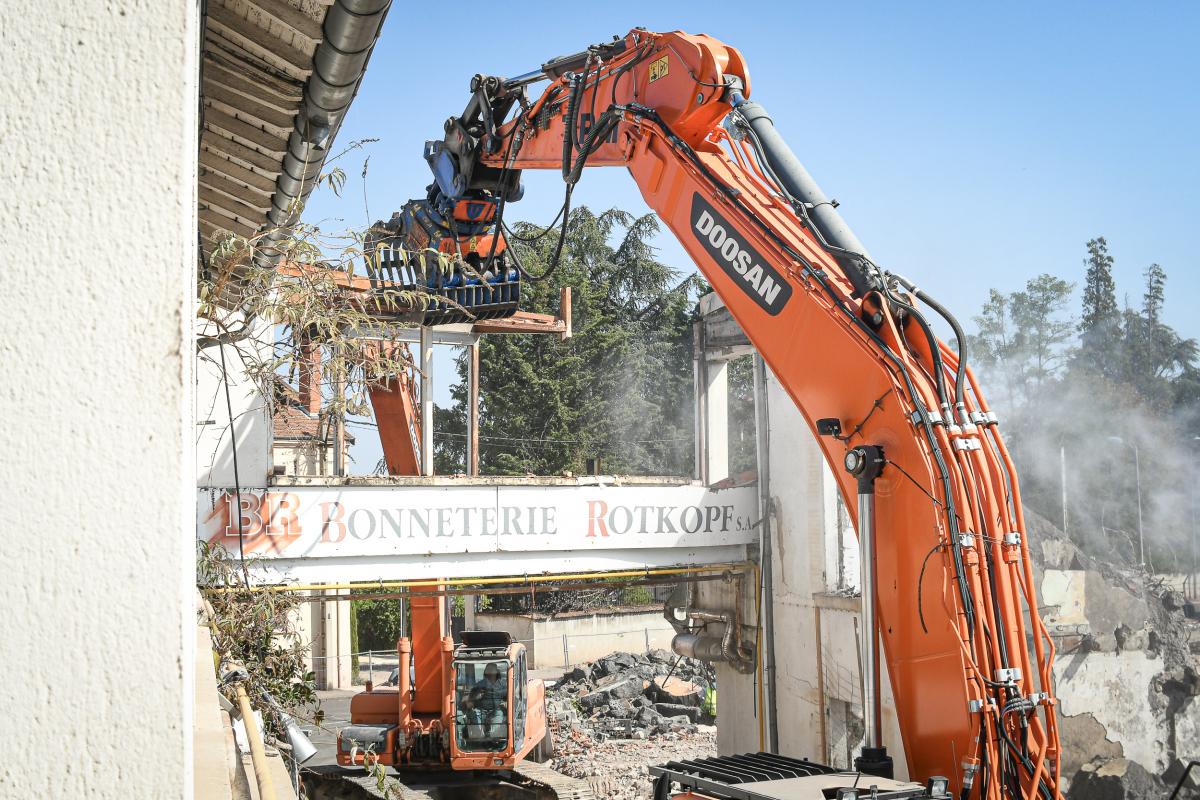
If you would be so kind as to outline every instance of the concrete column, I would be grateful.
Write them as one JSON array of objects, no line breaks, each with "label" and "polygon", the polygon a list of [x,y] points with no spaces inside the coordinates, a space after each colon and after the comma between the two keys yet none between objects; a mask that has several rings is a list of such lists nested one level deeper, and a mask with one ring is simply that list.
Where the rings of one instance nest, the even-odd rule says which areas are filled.
[{"label": "concrete column", "polygon": [[433,459],[433,434],[434,430],[433,393],[433,349],[431,328],[424,326],[420,327],[419,360],[421,375],[421,474],[429,477],[434,474]]},{"label": "concrete column", "polygon": [[354,673],[352,666],[352,644],[350,634],[350,603],[348,599],[349,590],[324,590],[319,593],[328,599],[313,605],[319,610],[314,616],[312,649],[317,685],[319,689],[348,689],[353,687]]},{"label": "concrete column", "polygon": [[464,596],[464,620],[465,630],[471,631],[476,630],[476,610],[475,606],[476,600],[476,596]]},{"label": "concrete column", "polygon": [[703,389],[705,397],[704,407],[705,413],[703,422],[704,426],[703,481],[709,485],[716,483],[729,477],[728,438],[728,362],[705,360]]}]

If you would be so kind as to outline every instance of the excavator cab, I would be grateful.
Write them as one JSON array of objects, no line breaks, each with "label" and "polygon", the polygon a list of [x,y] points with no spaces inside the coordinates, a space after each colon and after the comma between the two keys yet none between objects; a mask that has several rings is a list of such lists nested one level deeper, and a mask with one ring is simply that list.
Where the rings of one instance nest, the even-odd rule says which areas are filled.
[{"label": "excavator cab", "polygon": [[523,645],[512,643],[510,636],[503,632],[474,631],[463,633],[463,643],[456,651],[453,664],[455,689],[453,703],[454,718],[452,751],[456,757],[471,759],[493,757],[503,759],[521,751],[525,743],[529,704],[526,652]]}]

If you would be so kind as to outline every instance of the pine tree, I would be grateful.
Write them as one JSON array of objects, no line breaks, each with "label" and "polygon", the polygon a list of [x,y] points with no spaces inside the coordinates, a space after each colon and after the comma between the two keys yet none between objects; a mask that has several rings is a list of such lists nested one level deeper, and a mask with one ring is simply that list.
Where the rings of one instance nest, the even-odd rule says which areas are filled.
[{"label": "pine tree", "polygon": [[970,360],[1004,385],[1006,408],[1013,410],[1025,407],[1055,378],[1068,357],[1075,328],[1073,321],[1063,315],[1073,289],[1072,284],[1047,273],[1029,280],[1024,290],[1005,295],[993,288],[981,314],[974,318],[979,333],[969,337],[968,351]]},{"label": "pine tree", "polygon": [[1114,259],[1108,252],[1107,242],[1104,237],[1098,237],[1087,242],[1088,257],[1084,262],[1087,266],[1080,323],[1081,345],[1079,353],[1079,362],[1085,369],[1110,378],[1119,376],[1123,369],[1123,360],[1121,350],[1121,314],[1117,305],[1115,284],[1112,274]]},{"label": "pine tree", "polygon": [[1146,285],[1145,292],[1143,296],[1143,315],[1152,326],[1159,326],[1162,308],[1164,303],[1166,273],[1159,264],[1153,263],[1146,270],[1144,274]]}]

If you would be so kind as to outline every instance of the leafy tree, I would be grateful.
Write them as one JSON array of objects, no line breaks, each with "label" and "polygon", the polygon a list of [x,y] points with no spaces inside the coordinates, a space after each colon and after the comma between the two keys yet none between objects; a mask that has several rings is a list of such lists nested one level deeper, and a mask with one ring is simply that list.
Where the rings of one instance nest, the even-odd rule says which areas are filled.
[{"label": "leafy tree", "polygon": [[1196,447],[1189,432],[1200,431],[1200,371],[1195,340],[1185,339],[1163,322],[1167,273],[1157,264],[1146,268],[1141,306],[1118,309],[1106,241],[1101,237],[1088,242],[1087,276],[1078,338],[1065,312],[1072,286],[1050,274],[1036,277],[1021,291],[1007,295],[993,290],[976,322],[977,332],[971,337],[970,360],[983,374],[984,385],[1005,388],[994,396],[1018,470],[1026,506],[1049,520],[1061,520],[1063,488],[1059,457],[1065,457],[1071,538],[1095,555],[1137,563],[1137,483],[1133,466],[1133,447],[1139,448],[1147,560],[1162,568],[1178,570],[1189,567],[1192,504],[1188,498],[1194,492]]},{"label": "leafy tree", "polygon": [[[573,287],[573,336],[564,342],[548,336],[491,336],[481,342],[480,470],[492,474],[557,474],[565,471],[582,472],[587,458],[600,458],[603,471],[630,474],[689,474],[692,468],[691,327],[696,282],[657,260],[649,239],[660,229],[654,215],[635,217],[616,208],[597,214],[582,206],[571,213],[560,261],[545,281],[523,281],[522,308],[548,314],[558,311],[560,286]],[[527,270],[536,276],[551,270],[558,233],[520,222],[514,226],[513,244]],[[451,391],[456,404],[451,417],[439,416],[438,434],[447,464],[459,458],[457,441],[465,441],[466,355],[459,358],[459,382]]]},{"label": "leafy tree", "polygon": [[1005,390],[1005,399],[1009,408],[1024,408],[1058,376],[1069,355],[1075,328],[1073,321],[1063,316],[1074,285],[1048,274],[1042,274],[1028,281],[1024,290],[1006,295],[993,289],[981,314],[974,317],[979,332],[969,338],[969,357],[997,378]]}]

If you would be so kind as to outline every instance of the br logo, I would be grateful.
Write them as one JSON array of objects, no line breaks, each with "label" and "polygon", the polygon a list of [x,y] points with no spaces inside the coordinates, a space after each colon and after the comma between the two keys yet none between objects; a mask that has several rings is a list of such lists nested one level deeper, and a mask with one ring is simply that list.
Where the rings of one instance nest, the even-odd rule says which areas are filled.
[{"label": "br logo", "polygon": [[299,498],[293,493],[266,493],[242,492],[224,491],[204,521],[211,534],[207,541],[212,544],[220,544],[232,551],[238,551],[238,537],[242,537],[242,550],[246,553],[268,553],[280,554],[301,537],[302,530],[298,514]]}]

